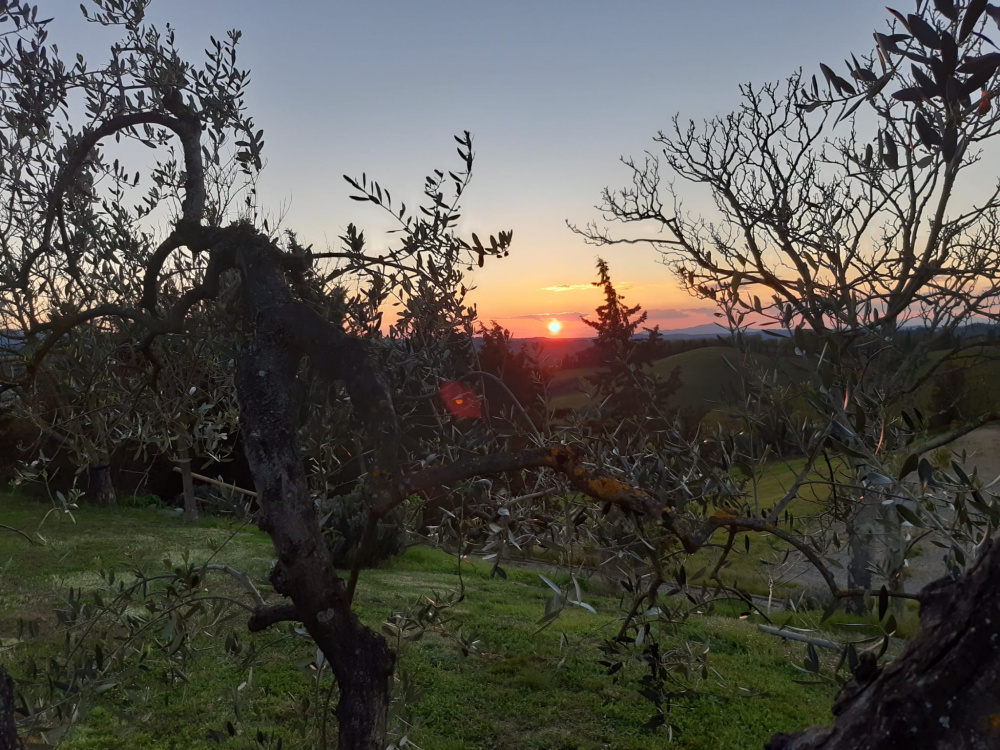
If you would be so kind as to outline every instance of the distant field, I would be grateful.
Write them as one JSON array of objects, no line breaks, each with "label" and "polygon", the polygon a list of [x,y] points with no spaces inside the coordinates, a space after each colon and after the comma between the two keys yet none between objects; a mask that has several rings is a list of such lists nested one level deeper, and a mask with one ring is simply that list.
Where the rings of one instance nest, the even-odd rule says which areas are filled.
[{"label": "distant field", "polygon": [[[730,347],[712,346],[688,351],[655,361],[652,366],[654,372],[664,378],[668,378],[675,367],[679,369],[681,386],[668,403],[669,407],[680,408],[691,407],[708,411],[728,404],[740,391],[740,376],[738,370],[741,354]],[[594,389],[587,381],[599,372],[599,368],[579,368],[558,372],[549,385],[549,404],[557,412],[585,407],[593,404],[588,392]],[[786,384],[798,377],[798,365],[792,358],[757,355],[758,363],[779,370],[779,383]]]},{"label": "distant field", "polygon": [[[936,388],[948,389],[954,386],[954,382],[949,382],[947,374],[949,369],[960,370],[962,379],[961,384],[965,391],[959,404],[968,417],[987,412],[1000,411],[1000,369],[1000,359],[996,358],[996,351],[991,349],[992,356],[967,356],[955,358],[952,362],[943,366],[922,391],[922,395],[926,398]],[[942,353],[937,351],[935,354],[940,357]],[[954,396],[960,394],[944,394]]]},{"label": "distant field", "polygon": [[[675,367],[679,370],[681,386],[668,403],[668,407],[689,408],[704,412],[719,410],[723,413],[740,393],[741,383],[738,368],[744,355],[727,346],[710,346],[681,353],[655,361],[652,366],[654,372],[666,379]],[[973,353],[953,360],[939,369],[914,395],[914,403],[927,417],[955,402],[955,419],[970,419],[985,413],[1000,411],[1000,356],[978,356]],[[549,404],[557,413],[594,405],[589,394],[594,388],[589,382],[599,371],[598,367],[563,370],[556,373],[549,386]],[[807,374],[803,364],[797,357],[789,355],[754,355],[757,366],[777,373],[777,385],[787,385],[802,381]],[[930,361],[941,358],[944,352],[931,352]]]}]

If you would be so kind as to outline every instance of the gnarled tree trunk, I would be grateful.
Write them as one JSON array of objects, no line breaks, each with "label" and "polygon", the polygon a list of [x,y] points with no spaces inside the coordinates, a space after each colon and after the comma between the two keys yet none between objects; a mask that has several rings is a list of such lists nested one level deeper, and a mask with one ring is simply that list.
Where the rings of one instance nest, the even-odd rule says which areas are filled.
[{"label": "gnarled tree trunk", "polygon": [[13,680],[4,668],[0,665],[0,750],[22,750],[23,746],[18,737],[14,715],[15,703]]},{"label": "gnarled tree trunk", "polygon": [[385,750],[386,724],[395,656],[383,637],[362,623],[351,609],[351,599],[344,581],[338,575],[322,535],[296,438],[298,406],[296,399],[295,376],[304,353],[309,352],[312,364],[328,374],[344,376],[355,404],[375,431],[379,426],[367,416],[366,394],[357,389],[384,387],[384,381],[372,372],[355,378],[366,367],[354,341],[291,299],[274,249],[264,237],[248,233],[240,247],[240,264],[254,313],[255,337],[241,354],[237,375],[237,393],[240,406],[241,434],[261,506],[259,526],[271,536],[278,560],[271,579],[276,591],[292,600],[295,612],[329,662],[341,692],[337,709],[340,750]]},{"label": "gnarled tree trunk", "polygon": [[1000,542],[994,542],[974,566],[957,580],[940,579],[921,590],[921,630],[895,661],[867,681],[850,683],[834,706],[836,721],[833,727],[814,727],[794,735],[777,734],[768,745],[769,750],[983,750],[1000,748]]},{"label": "gnarled tree trunk", "polygon": [[395,656],[382,636],[361,623],[351,609],[344,581],[339,578],[321,534],[315,507],[309,494],[304,468],[297,450],[295,415],[297,411],[292,388],[298,358],[284,350],[281,335],[261,333],[245,351],[240,362],[237,385],[241,406],[241,433],[261,505],[260,527],[272,537],[278,560],[271,579],[277,591],[292,600],[300,619],[326,657],[341,689],[337,713],[340,728],[339,745],[340,750],[385,750],[385,728]]}]

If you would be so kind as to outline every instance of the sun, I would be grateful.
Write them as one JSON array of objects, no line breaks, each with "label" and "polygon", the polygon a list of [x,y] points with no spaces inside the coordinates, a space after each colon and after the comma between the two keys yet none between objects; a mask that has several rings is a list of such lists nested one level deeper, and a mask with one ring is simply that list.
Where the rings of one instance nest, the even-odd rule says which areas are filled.
[{"label": "sun", "polygon": [[548,329],[551,334],[555,335],[559,333],[562,327],[559,321],[553,319],[548,325]]}]

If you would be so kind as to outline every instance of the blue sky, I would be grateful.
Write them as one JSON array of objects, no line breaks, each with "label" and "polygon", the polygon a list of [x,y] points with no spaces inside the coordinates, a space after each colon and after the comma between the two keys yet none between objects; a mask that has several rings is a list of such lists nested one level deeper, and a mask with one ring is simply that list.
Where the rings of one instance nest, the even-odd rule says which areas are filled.
[{"label": "blue sky", "polygon": [[[600,293],[586,285],[593,280],[596,251],[566,229],[565,220],[582,224],[599,216],[593,208],[604,185],[616,186],[627,177],[618,156],[642,153],[675,113],[697,120],[732,110],[738,103],[738,84],[781,79],[801,67],[811,74],[821,61],[835,65],[851,52],[869,51],[872,31],[884,26],[884,5],[860,0],[746,0],[559,2],[518,0],[478,1],[262,2],[258,0],[154,0],[148,18],[155,23],[171,22],[190,58],[230,28],[242,28],[241,60],[253,73],[249,104],[256,123],[265,130],[267,168],[261,182],[262,203],[276,214],[285,209],[285,224],[320,249],[334,243],[348,222],[354,221],[376,239],[383,224],[376,209],[350,201],[341,175],[367,173],[409,204],[418,200],[425,173],[458,166],[452,135],[467,129],[475,136],[476,165],[460,231],[484,233],[514,229],[512,256],[479,272],[475,278],[481,318],[498,320],[520,335],[542,335],[550,313],[593,312]],[[707,318],[690,310],[699,304],[677,291],[669,274],[650,249],[605,250],[613,275],[630,301],[664,313],[653,318],[667,328],[703,323]],[[42,1],[42,13],[57,16],[52,35],[67,58],[78,48],[97,62],[108,37],[103,28],[79,23],[79,3],[72,0]]]}]

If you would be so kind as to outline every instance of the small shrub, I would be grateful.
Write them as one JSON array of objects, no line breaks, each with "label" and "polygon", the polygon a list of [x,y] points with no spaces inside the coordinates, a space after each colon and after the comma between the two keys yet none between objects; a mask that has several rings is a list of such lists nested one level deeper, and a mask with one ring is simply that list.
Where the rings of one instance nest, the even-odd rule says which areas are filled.
[{"label": "small shrub", "polygon": [[[243,518],[247,516],[249,508],[248,499],[245,495],[206,484],[195,485],[194,494],[197,500],[199,513],[210,515],[222,515]],[[183,493],[177,496],[175,504],[183,507]]]}]

